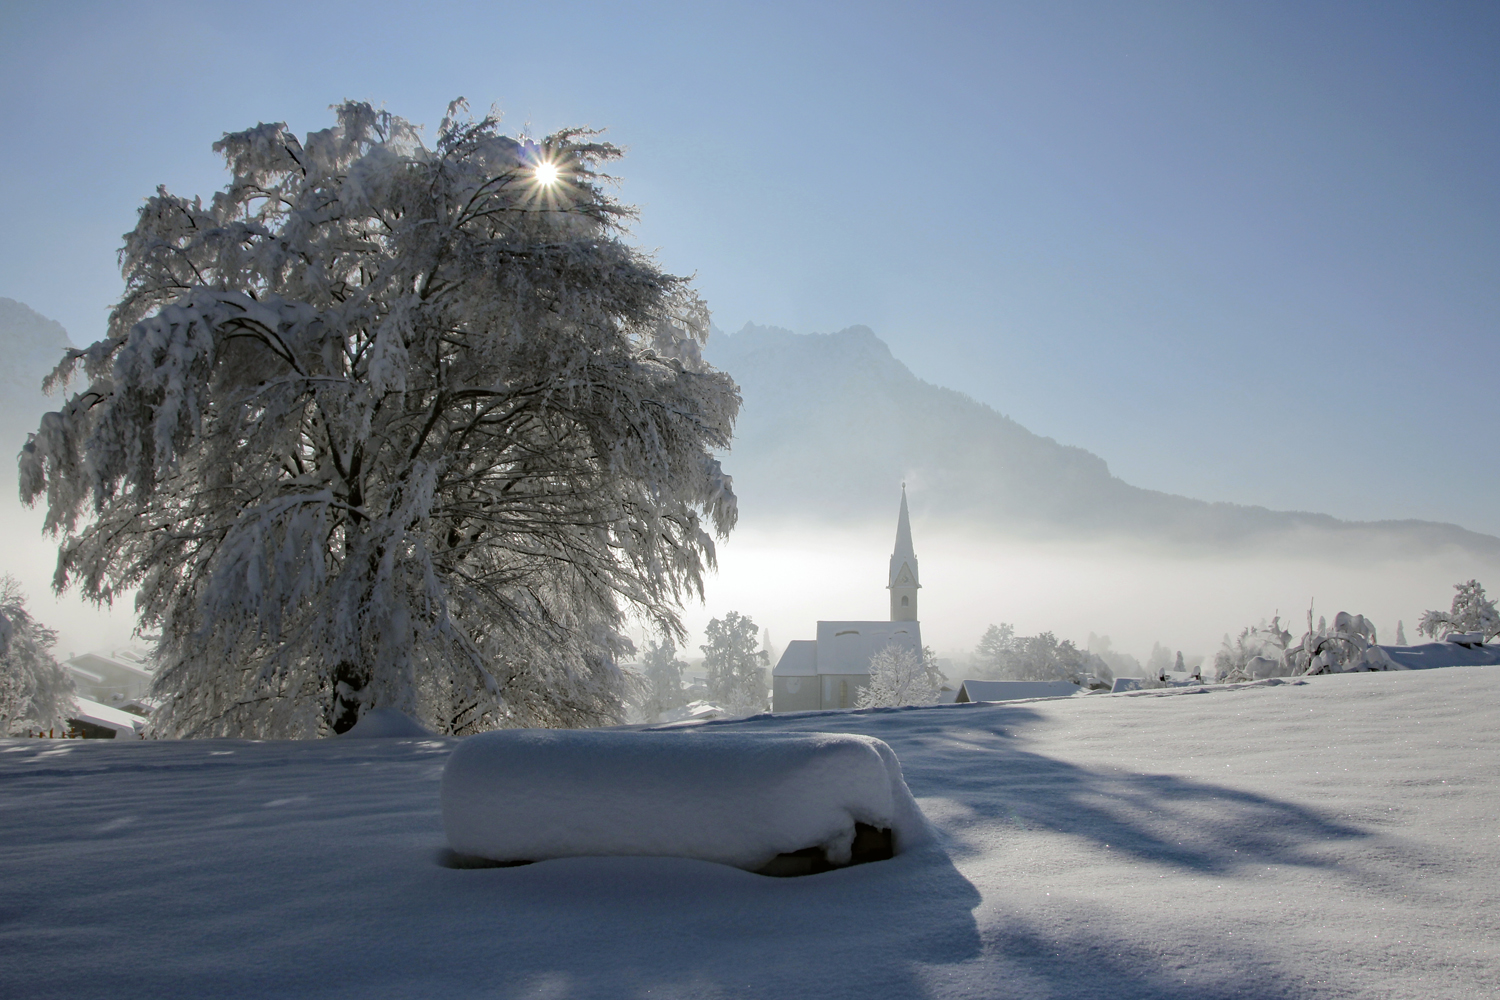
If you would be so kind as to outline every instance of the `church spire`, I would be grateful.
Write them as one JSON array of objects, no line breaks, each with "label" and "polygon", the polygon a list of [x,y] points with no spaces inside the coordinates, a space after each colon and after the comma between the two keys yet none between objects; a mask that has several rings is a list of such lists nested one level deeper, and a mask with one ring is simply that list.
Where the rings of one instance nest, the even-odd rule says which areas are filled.
[{"label": "church spire", "polygon": [[891,621],[917,621],[917,592],[920,587],[917,559],[913,547],[905,486],[903,482],[895,546],[890,562],[888,589],[891,594]]}]

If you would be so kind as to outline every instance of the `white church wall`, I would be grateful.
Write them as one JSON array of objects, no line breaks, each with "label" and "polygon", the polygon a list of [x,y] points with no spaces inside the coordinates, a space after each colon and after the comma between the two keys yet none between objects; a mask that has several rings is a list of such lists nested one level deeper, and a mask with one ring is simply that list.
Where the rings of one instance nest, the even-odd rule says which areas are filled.
[{"label": "white church wall", "polygon": [[867,670],[860,674],[820,674],[822,702],[820,707],[825,709],[852,708],[859,690],[869,685],[870,678]]},{"label": "white church wall", "polygon": [[815,675],[782,675],[773,677],[772,703],[774,713],[817,710],[822,707],[820,693],[819,678]]}]

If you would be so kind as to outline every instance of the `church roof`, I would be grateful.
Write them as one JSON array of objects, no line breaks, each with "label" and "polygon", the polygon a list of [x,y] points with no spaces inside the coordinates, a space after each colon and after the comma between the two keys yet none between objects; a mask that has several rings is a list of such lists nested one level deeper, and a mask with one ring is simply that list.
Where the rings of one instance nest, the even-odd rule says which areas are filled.
[{"label": "church roof", "polygon": [[892,643],[919,653],[922,648],[919,621],[819,621],[817,625],[816,668],[818,674],[854,675],[868,674],[871,658],[887,645]]},{"label": "church roof", "polygon": [[773,676],[813,676],[817,674],[817,644],[815,640],[793,640],[787,646],[773,671]]}]

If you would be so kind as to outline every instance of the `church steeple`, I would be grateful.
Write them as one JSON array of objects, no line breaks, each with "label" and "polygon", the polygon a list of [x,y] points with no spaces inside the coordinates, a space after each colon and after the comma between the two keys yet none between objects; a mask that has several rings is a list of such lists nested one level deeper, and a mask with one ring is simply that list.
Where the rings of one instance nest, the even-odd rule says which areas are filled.
[{"label": "church steeple", "polygon": [[917,592],[920,587],[917,558],[914,554],[905,488],[903,484],[895,547],[891,557],[888,587],[891,601],[891,621],[918,621]]}]

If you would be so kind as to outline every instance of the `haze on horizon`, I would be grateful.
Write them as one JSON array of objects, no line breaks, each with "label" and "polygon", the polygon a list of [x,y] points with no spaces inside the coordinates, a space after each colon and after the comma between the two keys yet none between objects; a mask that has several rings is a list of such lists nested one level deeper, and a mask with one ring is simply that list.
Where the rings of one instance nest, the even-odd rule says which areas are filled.
[{"label": "haze on horizon", "polygon": [[[480,110],[495,101],[513,131],[591,124],[631,151],[619,170],[624,198],[642,210],[635,237],[674,271],[693,273],[722,330],[753,322],[807,333],[867,324],[919,378],[964,392],[1037,433],[1100,455],[1126,483],[1184,496],[1365,519],[1426,518],[1500,535],[1500,469],[1484,455],[1490,428],[1481,394],[1500,368],[1500,15],[1491,5],[1402,3],[1055,5],[764,5],[737,10],[678,4],[558,4],[509,9],[460,2],[436,10],[337,3],[263,5],[256,23],[281,27],[275,45],[248,39],[246,13],[232,4],[13,6],[0,15],[0,119],[15,138],[0,155],[0,179],[11,192],[0,250],[0,292],[63,324],[76,345],[94,341],[121,290],[114,251],[154,186],[206,197],[226,180],[210,145],[223,131],[283,119],[299,132],[326,127],[335,100],[369,99],[432,129],[448,101],[463,94]],[[1085,641],[1090,630],[1142,658],[1156,640],[1210,656],[1219,636],[1279,610],[1295,630],[1307,601],[1372,615],[1383,630],[1441,603],[1472,562],[1450,552],[1377,581],[1366,566],[1251,558],[1214,565],[1115,546],[1065,552],[1008,539],[976,550],[969,525],[918,523],[931,635],[941,649],[970,645],[990,620]],[[695,623],[734,607],[771,626],[777,643],[806,634],[813,618],[877,614],[883,593],[863,576],[888,556],[889,528],[872,522],[867,535],[770,524],[749,510]],[[225,60],[253,57],[254,85],[225,77]]]}]

